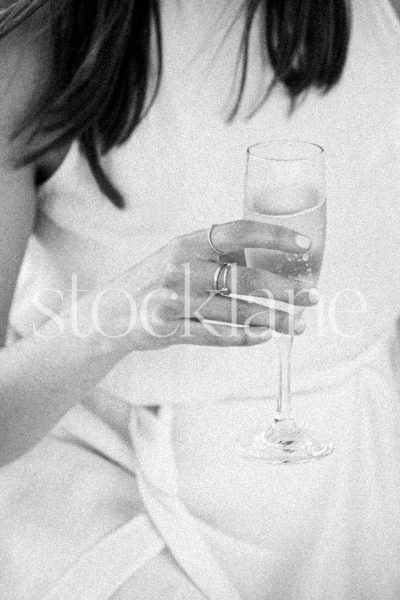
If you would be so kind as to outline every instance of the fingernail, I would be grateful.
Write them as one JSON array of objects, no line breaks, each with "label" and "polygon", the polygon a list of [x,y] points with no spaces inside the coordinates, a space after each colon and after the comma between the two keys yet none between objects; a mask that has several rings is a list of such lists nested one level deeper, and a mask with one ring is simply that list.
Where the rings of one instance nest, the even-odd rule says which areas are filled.
[{"label": "fingernail", "polygon": [[311,244],[311,242],[309,238],[305,236],[298,234],[295,239],[295,242],[298,247],[305,250],[309,248]]},{"label": "fingernail", "polygon": [[310,302],[314,304],[318,303],[319,301],[319,293],[318,289],[314,288],[310,288],[308,291],[308,297]]},{"label": "fingernail", "polygon": [[304,320],[303,319],[299,319],[295,322],[294,329],[294,330],[296,334],[300,334],[304,332],[306,328],[306,324]]}]

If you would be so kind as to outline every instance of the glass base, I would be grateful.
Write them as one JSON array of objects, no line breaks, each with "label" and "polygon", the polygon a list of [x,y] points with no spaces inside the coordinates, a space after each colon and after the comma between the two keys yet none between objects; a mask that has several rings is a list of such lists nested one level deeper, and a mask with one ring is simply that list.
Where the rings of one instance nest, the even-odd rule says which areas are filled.
[{"label": "glass base", "polygon": [[317,435],[301,427],[299,427],[292,421],[282,422],[282,421],[270,426],[266,429],[255,433],[241,436],[237,441],[237,448],[239,455],[245,458],[263,460],[271,464],[299,464],[322,458],[329,455],[333,451],[334,447],[332,441],[324,442],[319,441]]}]

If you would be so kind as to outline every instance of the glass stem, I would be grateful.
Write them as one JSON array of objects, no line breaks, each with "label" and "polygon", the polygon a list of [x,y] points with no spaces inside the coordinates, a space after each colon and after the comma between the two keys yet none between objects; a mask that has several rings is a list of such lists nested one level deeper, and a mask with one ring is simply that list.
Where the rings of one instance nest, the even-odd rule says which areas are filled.
[{"label": "glass stem", "polygon": [[291,379],[291,353],[293,341],[293,336],[282,335],[278,337],[279,349],[279,359],[280,363],[279,370],[280,383],[279,388],[279,396],[278,398],[276,412],[274,421],[277,427],[283,426],[287,429],[295,429],[296,425],[292,414],[290,381]]}]

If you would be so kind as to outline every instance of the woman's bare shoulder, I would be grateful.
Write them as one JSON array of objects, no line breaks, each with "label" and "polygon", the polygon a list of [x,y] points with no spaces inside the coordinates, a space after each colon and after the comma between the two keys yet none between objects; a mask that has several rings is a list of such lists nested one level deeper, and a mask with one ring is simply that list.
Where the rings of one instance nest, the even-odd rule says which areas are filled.
[{"label": "woman's bare shoulder", "polygon": [[25,22],[0,40],[0,221],[0,279],[2,283],[2,290],[0,296],[0,348],[3,344],[7,330],[8,316],[21,264],[29,237],[34,227],[36,208],[35,174],[36,166],[32,164],[22,168],[16,168],[16,161],[26,147],[26,139],[22,135],[12,140],[12,134],[18,124],[45,88],[49,80],[51,59],[49,30],[44,27],[43,16],[37,13],[33,19]]},{"label": "woman's bare shoulder", "polygon": [[3,150],[5,143],[8,147],[10,135],[18,122],[24,116],[31,105],[45,89],[51,76],[52,53],[50,33],[46,23],[47,17],[47,10],[40,10],[31,18],[3,37],[0,41],[0,141]]}]

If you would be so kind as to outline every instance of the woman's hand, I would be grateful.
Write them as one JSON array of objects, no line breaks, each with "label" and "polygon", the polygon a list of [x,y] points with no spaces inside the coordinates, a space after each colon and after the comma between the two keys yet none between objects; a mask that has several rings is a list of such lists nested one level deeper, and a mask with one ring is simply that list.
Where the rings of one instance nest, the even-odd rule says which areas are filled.
[{"label": "woman's hand", "polygon": [[[133,350],[154,350],[176,344],[193,344],[215,346],[241,346],[260,343],[269,339],[273,330],[287,332],[290,324],[287,313],[208,292],[214,285],[214,277],[218,264],[218,256],[209,245],[207,230],[201,230],[175,239],[118,277],[104,288],[87,293],[70,309],[46,322],[35,335],[22,339],[0,353],[0,411],[2,415],[0,426],[0,465],[14,459],[36,443],[77,400],[85,398],[118,362]],[[238,253],[249,247],[265,248],[286,252],[302,253],[306,250],[294,231],[266,224],[247,221],[239,221],[219,225],[213,229],[212,240],[217,248],[227,254]],[[229,272],[228,287],[239,294],[268,296],[285,302],[292,295],[292,301],[305,306],[316,303],[306,292],[301,293],[303,284],[283,278],[271,272],[239,266]],[[249,327],[231,327],[231,323],[245,324]],[[208,325],[205,319],[225,323]],[[62,318],[66,326],[60,329]],[[233,280],[236,269],[237,283]]]},{"label": "woman's hand", "polygon": [[[97,316],[104,334],[128,350],[152,350],[175,344],[189,344],[219,346],[238,346],[259,344],[271,338],[273,330],[285,333],[302,333],[305,324],[285,312],[225,295],[213,293],[214,277],[220,259],[208,243],[208,230],[200,230],[174,239],[117,279],[102,293],[101,314]],[[309,244],[308,239],[289,229],[269,224],[243,220],[218,225],[213,230],[213,244],[226,255],[243,252],[244,248],[262,248],[277,251],[301,254],[307,251]],[[315,295],[306,291],[306,284],[285,278],[272,272],[235,265],[228,273],[227,284],[232,293],[239,295],[266,297],[282,302],[308,306],[316,303]],[[222,324],[208,323],[216,320]]]}]

